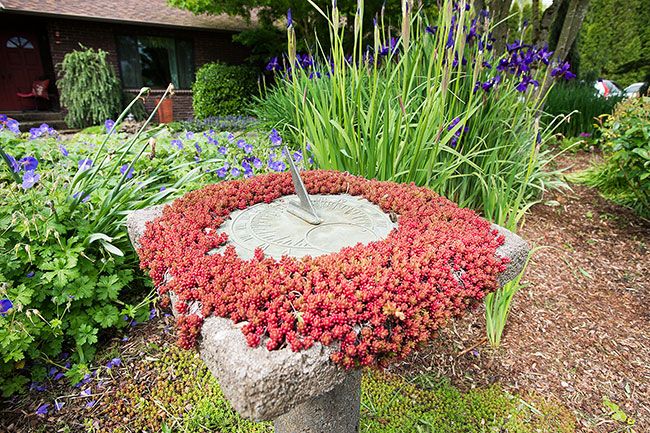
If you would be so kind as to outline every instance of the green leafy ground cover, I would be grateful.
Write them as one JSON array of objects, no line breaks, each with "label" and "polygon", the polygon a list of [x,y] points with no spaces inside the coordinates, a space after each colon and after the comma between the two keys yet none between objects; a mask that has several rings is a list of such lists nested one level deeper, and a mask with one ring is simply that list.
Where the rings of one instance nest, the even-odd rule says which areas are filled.
[{"label": "green leafy ground cover", "polygon": [[[145,130],[140,135],[106,134],[112,127],[111,121],[99,134],[77,134],[71,139],[64,139],[46,125],[17,135],[12,121],[0,118],[0,147],[7,161],[0,161],[0,298],[2,305],[0,317],[0,390],[6,397],[43,380],[50,369],[76,383],[85,376],[102,335],[144,320],[149,316],[150,284],[138,270],[137,257],[126,235],[124,221],[128,212],[171,200],[204,184],[271,171],[285,171],[284,156],[276,149],[272,149],[268,135],[208,131],[172,133],[162,126]],[[72,354],[63,361],[59,356],[66,352]]]},{"label": "green leafy ground cover", "polygon": [[[117,338],[97,356],[101,364],[90,381],[78,388],[53,384],[53,389],[40,393],[35,390],[21,408],[31,413],[27,418],[28,423],[41,424],[40,428],[31,431],[82,431],[90,433],[138,431],[172,433],[218,432],[223,433],[269,433],[273,431],[271,423],[256,423],[240,418],[222,395],[217,383],[194,351],[185,351],[174,345],[169,326],[172,322],[171,317],[162,317],[128,332],[130,338],[127,342]],[[570,433],[575,431],[575,419],[561,404],[535,395],[513,395],[496,386],[463,391],[442,379],[430,376],[405,377],[369,370],[364,373],[362,384],[361,432],[373,433],[454,432],[472,433],[493,432],[529,433],[538,432]],[[48,414],[40,416],[33,415],[37,405],[50,403]],[[56,411],[57,401],[62,408]],[[118,359],[119,365],[111,366]]]}]

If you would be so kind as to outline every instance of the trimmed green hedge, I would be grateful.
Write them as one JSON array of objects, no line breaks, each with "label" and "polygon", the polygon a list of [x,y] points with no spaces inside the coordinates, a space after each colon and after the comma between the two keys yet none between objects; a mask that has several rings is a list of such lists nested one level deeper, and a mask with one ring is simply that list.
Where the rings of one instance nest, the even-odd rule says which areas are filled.
[{"label": "trimmed green hedge", "polygon": [[248,104],[258,88],[256,83],[257,75],[251,68],[245,66],[229,65],[218,63],[207,63],[197,71],[196,80],[193,85],[193,106],[195,118],[202,119],[212,116],[218,116],[242,114],[247,111]]}]

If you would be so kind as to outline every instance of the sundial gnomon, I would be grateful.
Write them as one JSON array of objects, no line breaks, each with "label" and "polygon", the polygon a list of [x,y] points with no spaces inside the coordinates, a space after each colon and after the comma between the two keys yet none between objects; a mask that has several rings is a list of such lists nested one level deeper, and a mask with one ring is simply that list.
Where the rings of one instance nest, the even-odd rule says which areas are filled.
[{"label": "sundial gnomon", "polygon": [[385,238],[396,225],[378,206],[362,198],[346,194],[334,195],[308,195],[297,169],[289,157],[289,165],[297,195],[284,196],[270,203],[260,203],[245,209],[233,212],[228,220],[219,228],[219,232],[226,232],[229,237],[228,243],[234,246],[239,256],[244,259],[252,258],[256,248],[261,248],[266,255],[276,258],[286,255],[300,257],[307,255],[316,256],[336,252],[347,246],[353,246],[360,242],[364,244]]}]

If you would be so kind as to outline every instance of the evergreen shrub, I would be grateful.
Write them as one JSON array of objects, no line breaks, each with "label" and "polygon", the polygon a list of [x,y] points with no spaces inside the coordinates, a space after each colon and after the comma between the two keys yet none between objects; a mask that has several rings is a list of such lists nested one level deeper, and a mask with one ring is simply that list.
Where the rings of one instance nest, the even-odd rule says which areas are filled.
[{"label": "evergreen shrub", "polygon": [[227,65],[220,63],[208,63],[197,71],[196,80],[193,85],[193,107],[196,118],[201,119],[213,116],[235,115],[244,113],[251,98],[257,90],[256,75],[254,71],[246,66],[234,65]]},{"label": "evergreen shrub", "polygon": [[91,48],[80,47],[83,49],[66,54],[63,61],[60,65],[60,77],[57,83],[61,96],[61,103],[68,110],[65,119],[67,125],[74,128],[82,128],[103,123],[107,119],[113,119],[121,110],[122,95],[119,81],[107,60],[108,53],[100,49],[96,51]]}]

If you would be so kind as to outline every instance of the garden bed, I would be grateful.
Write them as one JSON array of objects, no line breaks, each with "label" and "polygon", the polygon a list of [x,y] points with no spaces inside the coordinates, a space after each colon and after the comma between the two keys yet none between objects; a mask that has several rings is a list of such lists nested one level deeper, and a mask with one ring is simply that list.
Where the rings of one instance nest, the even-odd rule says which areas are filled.
[{"label": "garden bed", "polygon": [[[619,420],[626,416],[634,418],[636,427],[650,424],[650,365],[650,326],[646,309],[650,296],[650,223],[636,217],[626,209],[610,204],[589,188],[573,186],[571,192],[546,194],[543,202],[533,207],[519,233],[533,244],[547,246],[536,254],[524,280],[529,283],[516,297],[501,348],[495,351],[486,347],[484,321],[480,312],[469,315],[441,331],[442,337],[390,370],[398,375],[382,383],[382,389],[412,389],[398,378],[447,378],[466,394],[436,386],[434,393],[453,405],[513,395],[513,407],[499,416],[523,421],[542,431],[573,431],[565,406],[577,417],[577,431],[625,431],[626,423]],[[90,397],[79,396],[81,389],[57,384],[44,392],[34,391],[3,406],[3,425],[10,431],[33,431],[40,424],[46,430],[67,425],[71,431],[111,431],[109,425],[134,425],[151,419],[185,427],[163,431],[204,431],[197,427],[188,427],[193,419],[206,423],[218,414],[218,423],[229,422],[228,431],[267,431],[268,425],[253,425],[237,417],[224,403],[211,378],[188,376],[185,371],[196,371],[200,364],[191,352],[180,352],[172,346],[171,318],[162,318],[131,329],[125,342],[120,337],[104,351],[99,361],[105,365],[118,356],[121,360],[121,367],[100,370]],[[398,410],[396,406],[378,406],[371,410],[370,404],[385,397],[364,393],[363,423],[374,430]],[[48,415],[35,415],[36,408],[58,396],[72,394],[77,397],[61,399],[67,404],[58,412],[51,405]],[[561,158],[560,166],[585,167],[593,154],[579,154]],[[425,419],[428,412],[420,413],[406,401],[404,418]],[[197,392],[213,397],[214,406],[204,407],[207,399],[191,400]],[[376,389],[373,376],[365,379],[364,390]],[[604,403],[604,398],[621,408],[618,413]],[[188,414],[180,425],[178,407]],[[129,404],[118,404],[121,398],[128,398]],[[493,390],[494,383],[508,392]],[[535,408],[521,412],[527,404]]]}]

